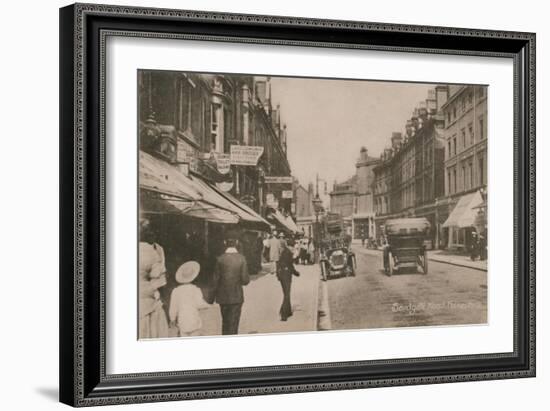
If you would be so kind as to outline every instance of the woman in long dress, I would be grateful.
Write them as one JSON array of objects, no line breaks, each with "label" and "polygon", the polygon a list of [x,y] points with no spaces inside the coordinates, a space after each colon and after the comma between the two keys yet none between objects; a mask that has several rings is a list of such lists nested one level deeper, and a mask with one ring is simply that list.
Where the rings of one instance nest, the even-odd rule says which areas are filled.
[{"label": "woman in long dress", "polygon": [[147,220],[147,222],[142,223],[140,232],[141,240],[139,246],[139,339],[152,338],[163,338],[169,336],[169,329],[166,315],[160,295],[159,289],[166,285],[166,273],[164,251],[162,247],[153,241],[153,236]]}]

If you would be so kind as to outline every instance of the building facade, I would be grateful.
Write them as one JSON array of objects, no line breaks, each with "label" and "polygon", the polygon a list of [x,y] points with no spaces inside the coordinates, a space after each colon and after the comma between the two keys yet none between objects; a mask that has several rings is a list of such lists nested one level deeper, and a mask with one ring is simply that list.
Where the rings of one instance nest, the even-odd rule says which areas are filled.
[{"label": "building facade", "polygon": [[[290,215],[290,202],[282,198],[282,191],[292,189],[291,184],[268,188],[264,177],[273,176],[290,177],[291,172],[286,153],[287,130],[285,125],[281,123],[279,107],[272,108],[270,79],[263,77],[173,72],[165,71],[138,71],[140,132],[140,149],[150,152],[168,162],[180,166],[184,171],[197,174],[228,192],[263,216],[270,212],[265,200],[270,193],[280,200],[279,206]],[[263,152],[256,166],[229,165],[229,154],[233,145],[256,146],[263,147]],[[153,128],[160,130],[160,137],[153,137],[150,132]]]},{"label": "building facade", "polygon": [[330,211],[333,213],[338,213],[343,216],[349,233],[355,241],[363,238],[376,237],[373,183],[374,183],[374,169],[380,162],[381,159],[369,156],[367,148],[362,146],[359,157],[356,162],[356,174],[349,179],[340,183],[334,183],[332,192],[330,194]]},{"label": "building facade", "polygon": [[383,226],[387,219],[406,217],[426,217],[432,226],[427,246],[434,248],[439,247],[440,235],[438,208],[437,199],[444,196],[444,166],[445,156],[444,119],[442,109],[448,98],[449,90],[447,86],[440,85],[429,91],[427,98],[416,107],[410,120],[405,123],[405,133],[393,132],[391,138],[391,146],[383,151],[380,157],[380,163],[374,167],[374,207],[376,214],[377,234],[383,233]]},{"label": "building facade", "polygon": [[[487,86],[453,86],[448,100],[442,109],[445,120],[445,197],[439,201],[440,219],[442,230],[442,237],[450,248],[468,249],[474,231],[486,235],[486,197],[487,175],[487,113]],[[481,221],[477,216],[482,216]]]}]

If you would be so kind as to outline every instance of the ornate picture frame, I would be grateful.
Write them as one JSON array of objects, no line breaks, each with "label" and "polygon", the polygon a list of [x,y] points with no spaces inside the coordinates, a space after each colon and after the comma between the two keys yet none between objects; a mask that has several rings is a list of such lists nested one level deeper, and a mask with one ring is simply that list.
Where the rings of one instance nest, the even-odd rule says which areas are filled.
[{"label": "ornate picture frame", "polygon": [[[298,18],[84,4],[76,4],[60,9],[60,266],[60,401],[75,406],[84,406],[269,394],[528,377],[535,377],[535,34],[531,33]],[[358,358],[354,361],[198,370],[180,370],[131,374],[107,374],[106,369],[106,253],[105,234],[108,228],[105,204],[106,152],[106,39],[111,36],[162,39],[192,39],[198,41],[211,41],[362,50],[503,58],[513,61],[514,173],[514,224],[513,352],[421,358],[364,360]]]}]

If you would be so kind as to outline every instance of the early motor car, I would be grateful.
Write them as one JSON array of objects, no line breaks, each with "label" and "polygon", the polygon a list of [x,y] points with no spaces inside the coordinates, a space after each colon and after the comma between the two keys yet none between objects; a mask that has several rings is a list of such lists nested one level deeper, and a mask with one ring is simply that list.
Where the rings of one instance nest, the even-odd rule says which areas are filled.
[{"label": "early motor car", "polygon": [[385,235],[385,243],[383,246],[383,268],[385,273],[390,276],[402,268],[408,267],[421,270],[424,274],[428,274],[428,257],[425,242],[430,230],[430,224],[426,218],[403,218],[387,220],[384,227]]}]

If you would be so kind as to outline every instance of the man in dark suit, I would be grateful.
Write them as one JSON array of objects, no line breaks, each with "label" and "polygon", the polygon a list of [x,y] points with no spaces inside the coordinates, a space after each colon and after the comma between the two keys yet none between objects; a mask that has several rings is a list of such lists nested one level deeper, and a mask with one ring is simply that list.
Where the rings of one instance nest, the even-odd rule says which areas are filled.
[{"label": "man in dark suit", "polygon": [[281,321],[286,321],[292,315],[291,296],[291,290],[292,276],[298,276],[300,275],[293,265],[293,255],[291,249],[295,245],[294,240],[290,239],[286,242],[283,238],[283,244],[278,266],[277,278],[280,281],[283,293],[283,301],[279,311],[280,315]]},{"label": "man in dark suit", "polygon": [[248,284],[250,280],[246,260],[243,255],[237,251],[237,239],[229,235],[225,242],[226,250],[217,260],[214,272],[214,278],[215,300],[220,306],[222,321],[222,335],[227,335],[238,334],[238,330],[242,305],[244,301],[243,292],[243,286]]}]

